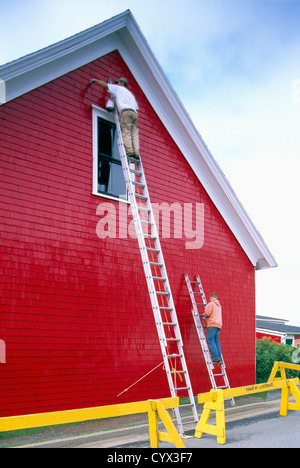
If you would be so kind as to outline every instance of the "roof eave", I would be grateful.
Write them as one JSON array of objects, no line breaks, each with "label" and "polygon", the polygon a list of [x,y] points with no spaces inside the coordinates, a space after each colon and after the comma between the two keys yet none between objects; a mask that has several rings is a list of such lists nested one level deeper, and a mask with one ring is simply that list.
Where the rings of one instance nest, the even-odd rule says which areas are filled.
[{"label": "roof eave", "polygon": [[284,338],[288,335],[286,333],[278,331],[266,329],[267,328],[262,328],[256,327],[256,332],[259,333],[265,333],[271,335],[280,337]]},{"label": "roof eave", "polygon": [[131,15],[129,11],[123,13],[102,23],[52,45],[43,49],[1,66],[0,69],[0,84],[4,82],[5,91],[5,95],[0,93],[0,104],[6,103],[50,81],[92,61],[103,55],[110,52],[119,46],[118,35],[115,33],[125,27]]}]

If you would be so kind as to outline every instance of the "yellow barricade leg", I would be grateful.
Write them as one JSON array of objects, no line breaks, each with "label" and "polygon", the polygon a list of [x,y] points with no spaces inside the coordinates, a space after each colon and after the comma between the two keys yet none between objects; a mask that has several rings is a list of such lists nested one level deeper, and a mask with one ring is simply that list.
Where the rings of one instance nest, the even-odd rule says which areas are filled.
[{"label": "yellow barricade leg", "polygon": [[[195,430],[195,437],[201,439],[204,433],[211,434],[217,436],[217,442],[220,444],[225,444],[226,442],[225,412],[223,390],[211,390],[212,396],[213,401],[205,402],[203,412]],[[211,413],[212,410],[216,411],[216,426],[208,424]]]},{"label": "yellow barricade leg", "polygon": [[282,363],[279,363],[279,367],[281,378],[281,380],[285,380],[287,379],[285,367],[280,364]]},{"label": "yellow barricade leg", "polygon": [[[171,417],[161,401],[157,400],[150,400],[149,403],[149,412],[148,410],[149,426],[150,442],[151,448],[159,448],[159,441],[163,441],[168,442],[174,444],[176,448],[185,448],[185,445],[174,424]],[[164,425],[167,432],[158,432],[158,417],[160,418]]]},{"label": "yellow barricade leg", "polygon": [[149,430],[150,442],[151,448],[157,448],[159,447],[158,426],[158,417],[156,409],[156,405],[155,402],[151,401],[149,403],[148,418],[149,426]]},{"label": "yellow barricade leg", "polygon": [[[300,391],[295,382],[293,379],[289,379],[291,380],[286,380],[286,386],[282,388],[281,402],[280,411],[280,415],[283,416],[287,416],[287,414],[289,410],[300,411]],[[295,403],[290,403],[289,400],[290,393],[292,394],[295,400]]]},{"label": "yellow barricade leg", "polygon": [[292,379],[287,381],[288,388],[289,394],[290,392],[293,396],[295,400],[295,403],[290,403],[288,400],[287,405],[287,410],[300,411],[300,391],[299,389],[293,380]]},{"label": "yellow barricade leg", "polygon": [[278,380],[278,377],[277,379],[276,375],[279,369],[279,362],[275,361],[277,362],[274,362],[273,367],[271,373],[267,382],[272,382],[276,380]]},{"label": "yellow barricade leg", "polygon": [[220,431],[220,435],[217,435],[217,442],[220,444],[224,445],[226,442],[226,434],[225,415],[224,398],[223,391],[221,391],[219,396],[219,400],[218,404],[219,406],[217,410],[216,411],[216,425],[219,431]]},{"label": "yellow barricade leg", "polygon": [[205,403],[203,411],[200,419],[196,427],[195,432],[195,438],[197,438],[201,439],[204,433],[210,417],[211,411],[211,409],[206,408],[207,403]]},{"label": "yellow barricade leg", "polygon": [[289,388],[287,382],[286,383],[286,384],[283,388],[282,386],[281,396],[280,415],[281,416],[287,416],[288,411],[288,407],[289,391],[290,393]]},{"label": "yellow barricade leg", "polygon": [[185,448],[185,445],[174,424],[170,415],[163,405],[160,401],[157,401],[157,410],[159,418],[160,418],[164,425],[167,431],[167,434],[159,432],[159,440],[164,440],[172,443],[178,448]]}]

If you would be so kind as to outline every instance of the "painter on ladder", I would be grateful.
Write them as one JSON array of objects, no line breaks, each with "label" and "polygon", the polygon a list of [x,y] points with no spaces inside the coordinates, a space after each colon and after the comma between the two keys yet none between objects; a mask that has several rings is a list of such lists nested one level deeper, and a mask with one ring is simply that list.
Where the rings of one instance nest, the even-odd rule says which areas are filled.
[{"label": "painter on ladder", "polygon": [[212,361],[214,363],[222,363],[222,356],[220,343],[219,338],[220,333],[222,326],[222,308],[220,303],[218,300],[218,296],[215,292],[210,295],[210,301],[205,309],[204,316],[207,320],[207,340],[211,351]]},{"label": "painter on ladder", "polygon": [[115,101],[121,117],[120,122],[125,150],[128,157],[138,160],[139,158],[139,145],[138,122],[138,104],[133,94],[128,89],[128,81],[124,78],[119,78],[114,84],[93,78],[90,83],[91,84],[96,83],[108,91],[113,97]]}]

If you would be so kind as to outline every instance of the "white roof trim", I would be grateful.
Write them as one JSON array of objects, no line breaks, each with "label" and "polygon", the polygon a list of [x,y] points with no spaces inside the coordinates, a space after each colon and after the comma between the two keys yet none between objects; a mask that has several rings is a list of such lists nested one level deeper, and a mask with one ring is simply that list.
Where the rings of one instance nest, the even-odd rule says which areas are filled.
[{"label": "white roof trim", "polygon": [[270,268],[277,266],[276,261],[238,199],[229,183],[198,132],[181,102],[171,86],[129,10],[107,21],[65,40],[0,67],[0,104],[7,102],[29,91],[92,61],[113,50],[118,49],[144,93],[187,160],[195,173],[252,263],[256,269]]},{"label": "white roof trim", "polygon": [[286,334],[288,333],[282,332],[260,328],[256,327],[256,332],[261,333],[265,333],[271,335],[280,337],[284,338],[288,335]]},{"label": "white roof trim", "polygon": [[256,315],[256,323],[261,322],[267,323],[266,322],[278,324],[285,325],[290,320],[284,319],[264,316]]}]

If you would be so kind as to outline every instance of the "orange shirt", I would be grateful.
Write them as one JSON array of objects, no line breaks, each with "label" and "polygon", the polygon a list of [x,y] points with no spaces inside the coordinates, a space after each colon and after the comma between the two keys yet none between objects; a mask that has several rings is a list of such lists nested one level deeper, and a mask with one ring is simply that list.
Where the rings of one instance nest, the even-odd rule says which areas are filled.
[{"label": "orange shirt", "polygon": [[216,299],[212,299],[208,304],[206,308],[204,314],[206,318],[207,316],[207,327],[216,327],[221,329],[222,327],[222,308],[218,300]]}]

